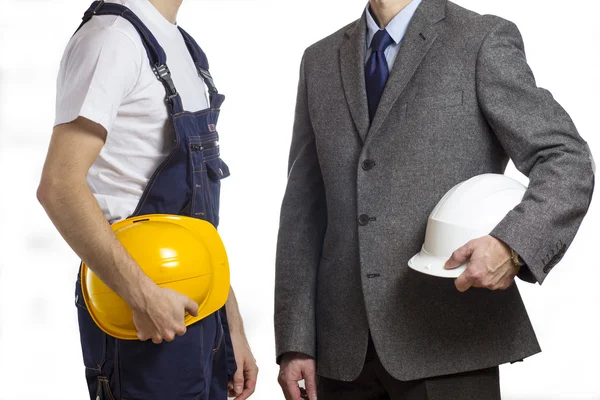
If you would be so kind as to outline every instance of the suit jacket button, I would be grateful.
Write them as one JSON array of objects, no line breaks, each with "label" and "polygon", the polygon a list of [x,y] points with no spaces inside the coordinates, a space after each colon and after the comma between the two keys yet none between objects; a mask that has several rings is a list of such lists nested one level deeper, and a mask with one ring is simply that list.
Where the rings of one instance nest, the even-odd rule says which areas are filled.
[{"label": "suit jacket button", "polygon": [[376,165],[375,161],[371,160],[372,159],[368,159],[362,162],[362,168],[364,171],[368,171],[370,170]]},{"label": "suit jacket button", "polygon": [[368,215],[364,214],[359,216],[358,221],[361,226],[365,226],[368,225],[369,221],[370,221],[370,217]]}]

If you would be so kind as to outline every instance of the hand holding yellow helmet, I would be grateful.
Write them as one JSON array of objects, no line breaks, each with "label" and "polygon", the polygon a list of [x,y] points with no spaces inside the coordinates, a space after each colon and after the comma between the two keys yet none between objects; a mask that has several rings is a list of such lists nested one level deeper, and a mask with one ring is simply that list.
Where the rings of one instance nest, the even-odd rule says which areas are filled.
[{"label": "hand holding yellow helmet", "polygon": [[[113,231],[121,243],[144,272],[149,277],[159,286],[171,289],[187,296],[199,304],[198,317],[187,315],[184,323],[188,326],[202,319],[223,307],[228,297],[230,285],[229,266],[224,245],[216,229],[209,223],[199,219],[175,215],[153,214],[122,220],[112,225]],[[133,322],[132,311],[123,299],[107,286],[83,263],[81,272],[82,290],[85,302],[92,318],[104,332],[114,337],[125,340],[137,340],[137,330]]]}]

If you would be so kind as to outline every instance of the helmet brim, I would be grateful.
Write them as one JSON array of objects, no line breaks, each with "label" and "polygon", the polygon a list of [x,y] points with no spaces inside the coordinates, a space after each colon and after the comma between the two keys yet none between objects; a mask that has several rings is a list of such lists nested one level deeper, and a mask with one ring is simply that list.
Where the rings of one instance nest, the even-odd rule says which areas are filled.
[{"label": "helmet brim", "polygon": [[423,250],[414,256],[409,260],[408,265],[410,268],[418,272],[432,276],[444,278],[456,278],[462,274],[466,268],[466,263],[455,269],[449,270],[444,268],[447,258],[436,257]]}]

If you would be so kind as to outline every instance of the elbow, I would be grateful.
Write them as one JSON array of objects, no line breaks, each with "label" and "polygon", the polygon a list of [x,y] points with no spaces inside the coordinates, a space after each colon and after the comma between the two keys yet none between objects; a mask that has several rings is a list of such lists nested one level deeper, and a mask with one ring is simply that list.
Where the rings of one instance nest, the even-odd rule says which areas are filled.
[{"label": "elbow", "polygon": [[36,192],[36,196],[39,203],[43,206],[44,206],[47,201],[49,195],[48,192],[49,192],[46,184],[44,180],[42,178],[42,180],[39,184]]},{"label": "elbow", "polygon": [[45,208],[49,202],[52,196],[52,191],[47,182],[43,180],[42,180],[39,185],[37,189],[36,196],[39,203]]},{"label": "elbow", "polygon": [[47,176],[42,178],[39,184],[37,189],[36,196],[38,201],[44,208],[48,208],[53,204],[54,200],[57,196],[57,194],[62,192],[61,183],[57,178]]}]

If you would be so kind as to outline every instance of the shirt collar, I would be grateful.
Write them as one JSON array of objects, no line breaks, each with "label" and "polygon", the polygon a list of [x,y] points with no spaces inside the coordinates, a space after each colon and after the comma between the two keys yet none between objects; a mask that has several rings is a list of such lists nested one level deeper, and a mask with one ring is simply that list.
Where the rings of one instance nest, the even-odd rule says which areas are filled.
[{"label": "shirt collar", "polygon": [[[153,4],[146,0],[128,0],[126,5],[130,6],[134,12],[141,13],[140,17],[145,24],[160,29],[163,33],[172,37],[179,34],[177,24],[173,24],[166,19],[155,7]],[[136,7],[131,7],[133,5]]]},{"label": "shirt collar", "polygon": [[[409,4],[396,15],[385,28],[396,44],[399,44],[403,38],[410,22],[417,8],[421,2],[421,0],[412,0]],[[371,14],[370,5],[367,3],[366,12],[366,17],[368,30],[367,35],[367,48],[369,48],[374,36],[380,28]]]}]

